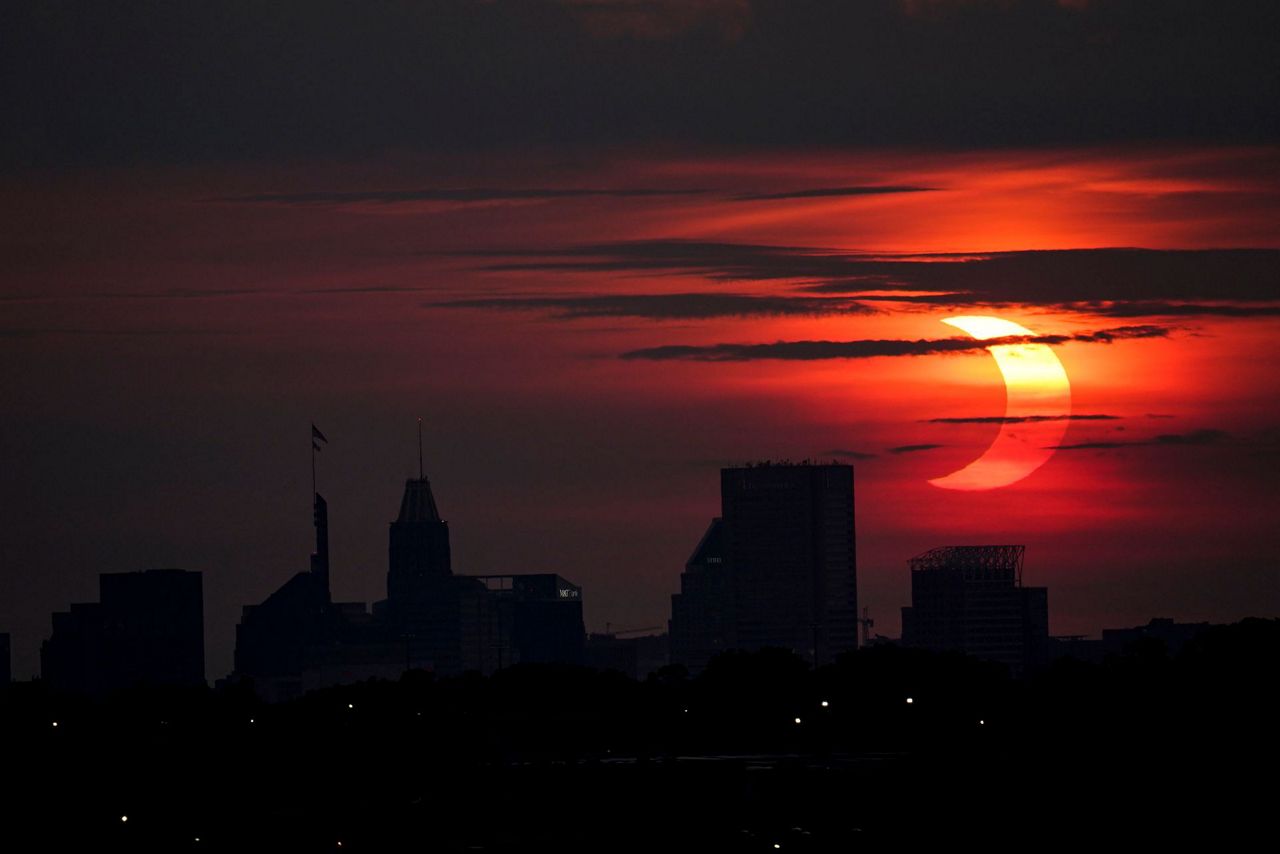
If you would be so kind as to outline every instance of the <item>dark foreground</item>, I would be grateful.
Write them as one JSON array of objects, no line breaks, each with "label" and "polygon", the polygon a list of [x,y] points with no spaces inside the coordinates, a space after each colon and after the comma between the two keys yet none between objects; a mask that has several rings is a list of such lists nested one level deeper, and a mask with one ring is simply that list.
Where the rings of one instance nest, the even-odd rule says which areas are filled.
[{"label": "dark foreground", "polygon": [[671,670],[641,684],[615,674],[549,667],[516,667],[489,678],[432,679],[426,674],[320,692],[291,704],[265,707],[243,689],[219,693],[138,691],[95,702],[50,696],[37,683],[12,685],[0,697],[0,718],[6,737],[4,831],[14,851],[94,846],[96,850],[341,851],[805,851],[910,850],[926,844],[1035,848],[1237,842],[1271,834],[1277,752],[1275,691],[1280,632],[1277,621],[1247,621],[1204,636],[1171,659],[1161,648],[1144,647],[1096,666],[1067,661],[1022,682],[972,660],[885,648],[867,650],[815,672],[787,653],[771,652],[724,657],[696,681]]}]

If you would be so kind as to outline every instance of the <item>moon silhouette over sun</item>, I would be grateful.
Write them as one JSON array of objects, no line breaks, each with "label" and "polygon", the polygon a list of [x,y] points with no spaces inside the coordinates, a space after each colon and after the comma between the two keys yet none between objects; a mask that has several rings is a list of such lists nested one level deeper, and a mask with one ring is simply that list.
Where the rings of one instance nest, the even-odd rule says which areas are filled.
[{"label": "moon silhouette over sun", "polygon": [[[1049,460],[1065,435],[1071,410],[1071,389],[1065,369],[1050,347],[1044,344],[1027,343],[993,345],[988,348],[1003,376],[1006,389],[1006,410],[999,434],[982,455],[967,465],[945,476],[928,480],[934,486],[956,490],[989,490],[1009,485],[1024,479]],[[1032,331],[1014,322],[991,316],[958,316],[942,320],[979,340],[1034,335]]]}]

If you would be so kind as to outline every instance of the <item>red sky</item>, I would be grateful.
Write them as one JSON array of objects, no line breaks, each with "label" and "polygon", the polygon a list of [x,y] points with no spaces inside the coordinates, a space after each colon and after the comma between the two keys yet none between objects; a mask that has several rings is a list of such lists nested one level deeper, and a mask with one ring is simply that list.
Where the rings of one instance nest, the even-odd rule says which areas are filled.
[{"label": "red sky", "polygon": [[[0,629],[14,632],[16,674],[31,671],[52,610],[96,596],[96,573],[170,565],[204,570],[210,678],[226,672],[237,614],[305,566],[310,536],[306,434],[312,419],[330,436],[319,470],[333,519],[335,594],[367,602],[384,596],[386,530],[405,478],[415,472],[414,419],[425,418],[427,471],[451,528],[456,572],[555,571],[584,586],[588,628],[663,626],[683,563],[718,506],[718,467],[756,459],[841,458],[856,465],[859,591],[880,632],[893,635],[908,595],[907,558],[939,544],[1025,542],[1027,583],[1049,586],[1052,632],[1082,634],[1159,617],[1220,621],[1277,612],[1276,464],[1280,450],[1280,376],[1273,364],[1280,314],[1274,255],[1206,251],[1280,248],[1280,151],[1267,147],[1132,144],[1051,149],[647,150],[359,158],[35,171],[0,178],[9,216],[0,244],[6,263],[0,343],[6,464]],[[788,342],[920,342],[956,337],[944,316],[995,314],[1049,337],[1071,381],[1073,414],[1061,450],[1025,481],[984,493],[944,491],[926,483],[980,456],[1001,426],[937,421],[1002,416],[1006,397],[994,360],[984,351],[860,357],[774,358],[776,351],[714,358],[700,347]],[[1142,246],[1148,253],[991,254]]]}]

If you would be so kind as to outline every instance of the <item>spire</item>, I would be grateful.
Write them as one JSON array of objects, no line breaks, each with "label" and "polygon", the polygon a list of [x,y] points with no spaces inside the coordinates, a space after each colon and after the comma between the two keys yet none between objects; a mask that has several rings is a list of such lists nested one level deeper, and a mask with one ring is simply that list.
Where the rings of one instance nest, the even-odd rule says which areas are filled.
[{"label": "spire", "polygon": [[422,476],[418,479],[411,479],[406,482],[397,522],[442,522],[428,479]]},{"label": "spire", "polygon": [[419,466],[418,479],[407,479],[397,522],[429,522],[438,523],[442,521],[436,505],[430,484],[424,473],[423,462],[422,420],[420,416],[417,420],[418,438],[418,460]]},{"label": "spire", "polygon": [[436,585],[452,576],[448,524],[440,517],[429,480],[424,476],[406,481],[398,517],[389,527],[388,601],[393,610],[404,613],[422,605],[440,592]]}]

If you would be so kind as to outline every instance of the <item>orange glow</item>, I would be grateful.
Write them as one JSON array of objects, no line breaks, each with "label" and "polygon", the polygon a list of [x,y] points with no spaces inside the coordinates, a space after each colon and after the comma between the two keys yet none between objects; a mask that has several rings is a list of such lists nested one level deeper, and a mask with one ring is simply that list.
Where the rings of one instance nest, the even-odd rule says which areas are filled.
[{"label": "orange glow", "polygon": [[[427,413],[428,453],[460,531],[458,565],[479,570],[521,563],[520,543],[540,542],[619,624],[648,625],[668,609],[672,582],[717,503],[716,467],[757,459],[839,459],[856,465],[860,578],[867,602],[891,614],[905,601],[904,558],[944,543],[1026,542],[1035,555],[1035,582],[1062,589],[1060,633],[1097,629],[1082,582],[1122,561],[1157,596],[1172,565],[1238,557],[1252,540],[1272,535],[1280,373],[1273,368],[1278,319],[1224,294],[1203,301],[1246,310],[1240,315],[1121,315],[1110,300],[1192,302],[1140,271],[1076,302],[1069,283],[1005,282],[1006,302],[958,307],[926,298],[952,292],[947,275],[868,276],[850,312],[672,316],[442,308],[451,299],[693,294],[820,299],[824,265],[769,267],[768,247],[796,247],[793,257],[854,250],[882,259],[949,264],[1003,250],[1137,246],[1164,249],[1280,246],[1280,151],[1257,149],[1094,149],[1067,151],[826,151],[539,162],[530,157],[470,164],[404,159],[368,164],[320,163],[285,171],[247,166],[107,174],[55,183],[13,174],[0,185],[23,214],[0,240],[11,260],[3,344],[6,388],[22,418],[77,425],[87,411],[127,435],[133,413],[239,411],[286,421],[280,390],[290,389],[322,411],[345,401],[351,432],[379,412],[387,423]],[[618,358],[640,348],[781,342],[930,341],[962,334],[956,314],[999,316],[964,330],[990,351],[896,357],[653,362]],[[466,201],[234,202],[267,190],[284,195],[419,187],[672,189],[670,194]],[[1162,327],[1165,337],[1053,345],[1050,360],[1037,361],[1038,347],[984,342],[1006,334],[1076,335],[1132,324]],[[927,187],[919,192],[786,197],[827,187]],[[386,545],[377,524],[360,524],[353,553],[375,554]],[[632,243],[688,240],[688,265]],[[494,516],[512,521],[510,545],[474,536]],[[417,466],[409,441],[377,467]],[[1274,589],[1262,569],[1239,597]],[[1002,418],[1074,414],[1076,419],[1014,423]],[[379,598],[379,576],[351,598]],[[229,420],[223,433],[251,433]]]},{"label": "orange glow", "polygon": [[1273,214],[1280,201],[1275,172],[1276,152],[1265,148],[1133,150],[1119,148],[1060,151],[815,153],[798,162],[779,157],[753,157],[749,163],[731,158],[712,163],[695,160],[663,165],[658,175],[712,175],[766,190],[847,184],[914,186],[925,191],[889,194],[780,199],[730,205],[708,201],[686,205],[674,216],[653,223],[653,234],[892,252],[981,252],[1126,246],[1185,248],[1277,245]]}]

